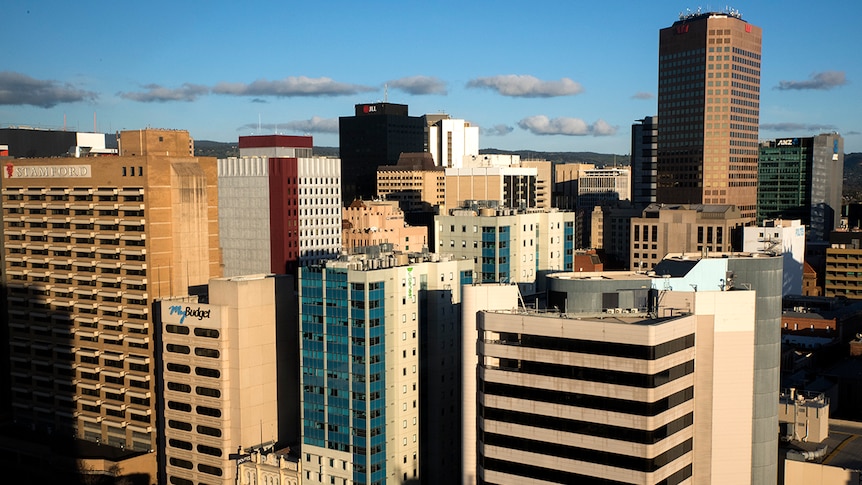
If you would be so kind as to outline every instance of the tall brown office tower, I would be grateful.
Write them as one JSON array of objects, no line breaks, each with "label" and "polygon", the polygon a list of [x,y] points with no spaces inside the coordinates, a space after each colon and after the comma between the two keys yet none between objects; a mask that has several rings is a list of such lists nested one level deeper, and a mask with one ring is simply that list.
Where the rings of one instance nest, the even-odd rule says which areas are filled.
[{"label": "tall brown office tower", "polygon": [[658,106],[657,203],[674,203],[732,204],[737,206],[744,217],[754,219],[756,214],[760,75],[762,30],[744,21],[737,12],[681,14],[680,19],[671,26],[660,30]]},{"label": "tall brown office tower", "polygon": [[184,130],[145,130],[120,133],[120,157],[4,159],[2,177],[3,226],[0,247],[0,283],[6,283],[8,301],[9,355],[11,371],[12,419],[33,432],[50,435],[57,441],[78,437],[77,448],[91,457],[116,450],[108,457],[126,473],[146,473],[154,483],[156,475],[155,451],[160,437],[157,420],[159,333],[154,327],[151,308],[153,299],[184,295],[221,273],[218,240],[216,159],[190,156],[191,139]]}]

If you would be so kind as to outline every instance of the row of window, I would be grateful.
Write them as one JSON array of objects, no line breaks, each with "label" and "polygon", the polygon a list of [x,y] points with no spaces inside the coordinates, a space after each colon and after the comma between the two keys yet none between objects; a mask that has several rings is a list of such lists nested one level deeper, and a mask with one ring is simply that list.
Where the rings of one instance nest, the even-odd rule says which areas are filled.
[{"label": "row of window", "polygon": [[[195,355],[201,357],[214,358],[216,359],[220,357],[220,352],[216,349],[195,347],[194,351]],[[190,347],[185,345],[171,344],[167,344],[165,349],[169,352],[188,355],[191,351]]]}]

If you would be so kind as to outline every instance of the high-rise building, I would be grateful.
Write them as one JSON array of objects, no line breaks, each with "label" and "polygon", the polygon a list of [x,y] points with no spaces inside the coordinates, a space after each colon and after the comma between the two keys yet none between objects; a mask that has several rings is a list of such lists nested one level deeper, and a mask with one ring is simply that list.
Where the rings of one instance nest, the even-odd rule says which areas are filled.
[{"label": "high-rise building", "polygon": [[370,200],[376,196],[376,173],[379,166],[396,165],[401,153],[416,153],[425,151],[425,135],[426,123],[423,117],[408,116],[408,105],[384,102],[371,104],[355,104],[355,116],[339,117],[339,152],[344,173],[349,173],[350,177],[344,178],[342,186],[342,205],[347,206],[356,199]]},{"label": "high-rise building", "polygon": [[449,214],[435,216],[435,238],[437,242],[436,253],[454,255],[456,259],[466,259],[474,270],[476,281],[484,283],[517,283],[523,295],[535,295],[544,291],[544,278],[546,274],[572,270],[574,251],[574,213],[553,210],[547,211],[521,211],[477,207],[452,210]]},{"label": "high-rise building", "polygon": [[354,255],[301,269],[300,296],[303,484],[355,483],[406,483],[419,479],[433,483],[453,483],[460,470],[454,465],[460,456],[460,314],[461,286],[472,283],[472,261],[441,258],[432,254],[420,255],[388,252],[381,249],[380,254]]},{"label": "high-rise building", "polygon": [[273,445],[279,440],[276,326],[276,301],[275,278],[262,275],[234,277],[209,280],[208,303],[202,303],[197,296],[168,298],[158,301],[157,325],[161,330],[163,350],[162,370],[164,389],[159,390],[164,399],[164,483],[218,483],[224,485],[240,483],[233,453],[266,444]]},{"label": "high-rise building", "polygon": [[590,239],[588,246],[602,254],[606,269],[630,269],[631,229],[631,219],[642,216],[642,206],[634,205],[628,201],[617,201],[594,207],[590,215],[590,222],[591,226]]},{"label": "high-rise building", "polygon": [[424,117],[426,121],[428,133],[427,138],[427,151],[432,154],[437,166],[449,168],[460,168],[464,166],[465,158],[479,155],[479,128],[462,119],[453,119],[445,114],[426,114]]},{"label": "high-rise building", "polygon": [[536,182],[538,171],[536,167],[525,168],[514,167],[490,167],[448,168],[444,171],[446,175],[445,192],[445,209],[454,209],[460,207],[467,201],[494,201],[501,207],[505,207],[513,209],[531,209],[537,207]]},{"label": "high-rise building", "polygon": [[220,244],[223,250],[225,277],[262,273],[295,274],[297,267],[337,256],[341,250],[341,161],[336,158],[312,156],[313,137],[271,135],[239,137],[240,156],[218,160]]},{"label": "high-rise building", "polygon": [[842,202],[844,152],[843,139],[837,132],[804,138],[783,138],[764,142],[760,144],[757,196],[757,223],[773,218],[800,219],[807,228],[807,237],[813,241],[827,241],[830,232],[839,226]]},{"label": "high-rise building", "polygon": [[600,480],[624,483],[685,483],[689,476],[693,483],[775,483],[777,479],[778,419],[782,257],[736,253],[703,258],[697,254],[671,255],[658,265],[654,274],[619,272],[553,274],[548,277],[548,307],[558,311],[532,314],[528,311],[481,312],[478,319],[478,476],[486,482],[514,483],[526,476],[536,483],[589,483]]},{"label": "high-rise building", "polygon": [[576,210],[580,207],[578,205],[579,187],[579,177],[582,172],[588,170],[595,170],[595,164],[579,163],[563,163],[554,165],[554,182],[553,197],[554,207],[566,210]]},{"label": "high-rise building", "polygon": [[[714,289],[752,289],[756,291],[755,318],[753,402],[752,426],[750,435],[751,463],[751,484],[775,484],[778,476],[777,449],[778,410],[775,404],[779,400],[781,345],[780,328],[781,324],[783,256],[772,256],[764,254],[730,253],[714,254],[709,257],[694,253],[668,255],[655,269],[656,277],[664,281],[654,286],[660,291],[670,289],[697,292]],[[728,364],[725,359],[720,365]]]},{"label": "high-rise building", "polygon": [[[160,432],[157,427],[156,333],[150,312],[154,298],[182,295],[220,275],[221,260],[218,239],[216,159],[189,156],[190,139],[187,132],[146,130],[120,133],[123,150],[146,138],[145,153],[98,158],[98,163],[82,158],[13,159],[5,163],[2,179],[3,237],[2,245],[3,277],[8,294],[9,356],[11,360],[13,419],[33,430],[98,443],[105,448],[130,450],[154,457]],[[161,140],[175,139],[178,151],[165,156]],[[155,477],[154,458],[150,474]]]},{"label": "high-rise building", "polygon": [[657,160],[658,116],[647,116],[632,125],[631,159],[632,181],[631,179],[632,202],[636,205],[643,207],[652,203],[656,202]]},{"label": "high-rise building", "polygon": [[655,484],[699,483],[751,483],[755,337],[755,291],[722,291],[717,285],[695,292],[689,289],[658,290],[663,279],[628,272],[579,274],[565,273],[549,276],[549,293],[560,312],[480,311],[477,318],[479,339],[478,392],[478,474],[481,483],[632,483]]},{"label": "high-rise building", "polygon": [[[630,264],[632,269],[646,271],[653,269],[668,253],[694,253],[705,254],[727,252],[741,249],[742,228],[749,220],[742,216],[736,206],[728,205],[702,205],[652,204],[643,210],[640,216],[631,218]],[[733,246],[736,240],[739,246]]]},{"label": "high-rise building", "polygon": [[394,250],[404,252],[422,252],[428,250],[428,228],[420,226],[408,226],[404,220],[404,214],[395,201],[364,201],[356,200],[343,210],[344,215],[342,237],[344,249],[349,252],[353,252],[360,248],[389,243]]},{"label": "high-rise building", "polygon": [[729,204],[738,206],[743,217],[754,220],[756,214],[761,48],[762,29],[743,20],[737,11],[684,14],[672,26],[661,29],[659,36],[657,169],[656,201],[660,203]]},{"label": "high-rise building", "polygon": [[830,246],[826,250],[825,274],[824,297],[844,297],[850,299],[862,299],[862,253],[862,233],[858,230],[844,231],[833,231],[830,236]]},{"label": "high-rise building", "polygon": [[445,202],[445,169],[434,165],[433,155],[424,151],[423,153],[402,153],[396,165],[392,166],[382,166],[377,169],[377,195],[383,199],[398,202],[400,207],[406,214],[431,213],[435,211],[437,207]]}]

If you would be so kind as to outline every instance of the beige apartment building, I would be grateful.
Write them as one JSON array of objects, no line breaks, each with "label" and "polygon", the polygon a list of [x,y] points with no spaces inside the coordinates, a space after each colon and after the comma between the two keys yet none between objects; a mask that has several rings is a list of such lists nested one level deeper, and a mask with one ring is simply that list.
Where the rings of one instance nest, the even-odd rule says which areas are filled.
[{"label": "beige apartment building", "polygon": [[[525,310],[481,311],[477,315],[479,361],[476,376],[478,383],[477,483],[631,483],[654,484],[677,483],[751,483],[755,332],[755,291],[663,291],[658,301],[643,307],[636,303],[622,313],[546,312]],[[653,286],[653,280],[645,275],[603,272],[586,274],[564,273],[551,276],[559,291],[567,281],[579,284],[568,289],[570,300],[574,293],[587,298],[593,285],[599,300],[610,293],[624,299]],[[465,483],[475,483],[465,475]]]},{"label": "beige apartment building", "polygon": [[[275,279],[262,274],[209,280],[209,303],[200,303],[197,296],[169,298],[159,300],[160,320],[157,324],[162,328],[164,355],[162,372],[164,376],[165,468],[168,483],[178,485],[205,483],[230,485],[238,482],[236,459],[249,458],[253,449],[278,442],[278,409],[277,392]],[[295,466],[292,474],[296,484],[299,476]],[[273,472],[263,474],[274,478],[282,474]]]},{"label": "beige apartment building", "polygon": [[[11,368],[13,418],[37,432],[70,436],[115,448],[146,453],[155,451],[159,433],[156,427],[155,334],[150,307],[155,298],[187,294],[190,286],[201,285],[221,273],[218,243],[216,159],[189,156],[191,141],[187,132],[146,130],[122,132],[120,136],[121,153],[119,157],[79,158],[10,159],[5,161],[2,179],[3,239],[0,260],[7,295]],[[155,457],[150,472],[155,476]]]},{"label": "beige apartment building", "polygon": [[344,223],[342,233],[343,248],[349,252],[361,247],[375,246],[386,243],[391,244],[394,250],[406,252],[419,252],[428,247],[428,228],[423,226],[407,226],[404,220],[404,214],[399,207],[397,201],[366,201],[356,200],[350,206],[343,209]]},{"label": "beige apartment building", "polygon": [[652,204],[643,210],[642,216],[631,218],[631,245],[629,261],[633,270],[650,270],[669,253],[707,253],[732,251],[733,234],[741,229],[751,219],[744,217],[736,207],[728,205],[678,204]]},{"label": "beige apartment building", "polygon": [[[433,156],[429,153],[402,153],[396,166],[380,166],[377,171],[377,194],[381,199],[398,201],[402,210],[407,212],[428,211],[445,202],[445,172],[443,167],[435,166]],[[345,173],[345,177],[350,177],[350,173]]]}]

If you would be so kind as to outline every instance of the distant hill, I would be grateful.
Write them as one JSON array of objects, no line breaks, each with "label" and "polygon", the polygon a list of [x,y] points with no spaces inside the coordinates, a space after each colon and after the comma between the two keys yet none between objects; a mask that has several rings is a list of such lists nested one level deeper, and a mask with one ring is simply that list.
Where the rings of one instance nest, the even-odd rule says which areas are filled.
[{"label": "distant hill", "polygon": [[518,150],[512,151],[490,148],[488,149],[480,149],[480,154],[500,154],[519,155],[522,160],[547,160],[556,163],[591,163],[600,167],[618,165],[630,165],[630,155],[603,154],[592,152],[548,152],[528,150]]},{"label": "distant hill", "polygon": [[228,143],[204,140],[194,140],[195,150],[195,156],[201,156],[221,158],[235,157],[239,155],[238,143]]},{"label": "distant hill", "polygon": [[[538,159],[551,161],[557,163],[592,163],[598,166],[629,165],[630,160],[628,155],[603,154],[591,152],[547,152],[528,150],[520,150],[512,151],[491,148],[480,150],[480,154],[500,154],[519,155],[522,160],[534,160]],[[231,143],[203,140],[195,140],[195,155],[219,158],[235,157],[239,155],[238,143]],[[320,147],[316,146],[312,148],[314,154],[320,156],[339,156],[339,147]]]}]

